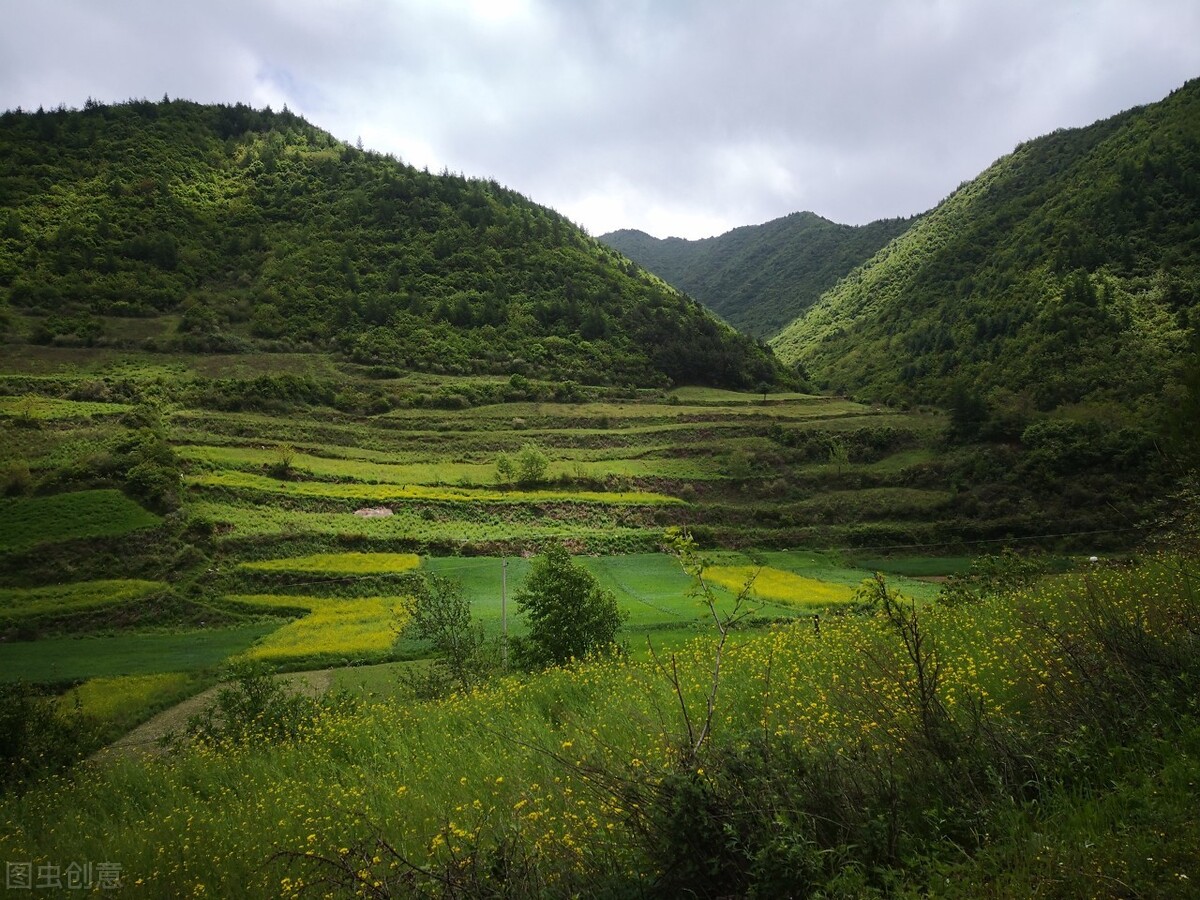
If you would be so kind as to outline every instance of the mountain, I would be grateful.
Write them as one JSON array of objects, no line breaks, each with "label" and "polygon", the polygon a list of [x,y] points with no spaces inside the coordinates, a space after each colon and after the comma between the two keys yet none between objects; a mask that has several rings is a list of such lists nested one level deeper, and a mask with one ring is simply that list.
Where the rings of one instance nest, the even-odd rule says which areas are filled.
[{"label": "mountain", "polygon": [[491,181],[421,171],[396,160],[347,145],[289,112],[164,100],[105,105],[89,101],[82,110],[10,111],[0,117],[0,301],[10,340],[94,345],[121,341],[110,332],[113,317],[176,317],[172,339],[142,344],[145,349],[234,352],[245,349],[332,351],[355,362],[384,368],[459,374],[516,374],[600,384],[658,385],[670,382],[744,387],[777,380],[781,371],[761,345],[718,322],[696,303],[593,240],[559,214]]},{"label": "mountain", "polygon": [[1192,80],[1160,102],[1130,110],[1087,127],[1059,131],[1022,144],[953,194],[830,291],[811,309],[771,341],[781,359],[804,368],[825,387],[879,401],[948,403],[967,432],[1009,417],[1012,430],[1032,412],[1085,407],[1121,410],[1121,421],[1179,420],[1189,409],[1191,442],[1200,416],[1200,339],[1200,80]]},{"label": "mountain", "polygon": [[810,212],[799,212],[759,225],[739,227],[720,236],[698,240],[675,238],[658,239],[637,230],[618,230],[598,238],[696,299],[742,331],[765,338],[775,333],[809,308],[823,292],[911,226],[913,219],[880,220],[860,227],[837,224]]}]

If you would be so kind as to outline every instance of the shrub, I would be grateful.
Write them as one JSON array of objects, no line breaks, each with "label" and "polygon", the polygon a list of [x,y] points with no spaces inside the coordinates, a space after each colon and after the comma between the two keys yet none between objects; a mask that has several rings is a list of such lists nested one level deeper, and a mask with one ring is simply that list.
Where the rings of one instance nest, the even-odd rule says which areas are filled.
[{"label": "shrub", "polygon": [[518,609],[527,617],[528,636],[516,644],[516,658],[528,668],[558,665],[612,648],[623,619],[614,595],[602,588],[592,573],[575,563],[564,546],[556,542],[549,545],[543,554],[534,561],[524,583],[515,596]]},{"label": "shrub", "polygon": [[545,453],[534,443],[528,442],[521,448],[516,460],[516,471],[518,483],[525,486],[538,484],[545,481],[549,465],[549,460]]}]

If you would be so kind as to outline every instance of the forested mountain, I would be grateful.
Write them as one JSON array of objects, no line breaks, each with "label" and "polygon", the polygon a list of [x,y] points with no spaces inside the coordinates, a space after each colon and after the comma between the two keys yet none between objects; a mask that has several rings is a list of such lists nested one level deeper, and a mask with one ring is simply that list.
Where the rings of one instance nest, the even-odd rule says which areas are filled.
[{"label": "forested mountain", "polygon": [[782,360],[801,364],[826,387],[880,400],[933,402],[951,405],[961,428],[1017,432],[1030,411],[1085,406],[1122,410],[1123,420],[1171,426],[1195,443],[1200,374],[1197,333],[1200,329],[1200,80],[1191,81],[1164,100],[1079,129],[1062,130],[1023,144],[956,191],[772,341]]},{"label": "forested mountain", "polygon": [[739,227],[719,236],[698,240],[675,238],[658,239],[637,230],[618,230],[598,238],[698,300],[739,329],[764,338],[774,334],[808,309],[822,294],[853,269],[873,256],[881,247],[910,227],[914,219],[881,220],[862,226],[840,225],[809,212],[799,212],[759,225]]},{"label": "forested mountain", "polygon": [[557,213],[491,181],[430,173],[345,144],[288,112],[257,111],[245,106],[209,106],[165,100],[106,106],[89,101],[84,109],[6,113],[0,117],[0,294],[10,339],[93,345],[107,341],[104,317],[179,316],[175,336],[157,349],[228,352],[246,348],[331,350],[360,363],[395,369],[458,373],[514,373],[605,384],[706,383],[742,387],[775,380],[781,371],[761,345],[719,323],[697,304],[592,239]]}]

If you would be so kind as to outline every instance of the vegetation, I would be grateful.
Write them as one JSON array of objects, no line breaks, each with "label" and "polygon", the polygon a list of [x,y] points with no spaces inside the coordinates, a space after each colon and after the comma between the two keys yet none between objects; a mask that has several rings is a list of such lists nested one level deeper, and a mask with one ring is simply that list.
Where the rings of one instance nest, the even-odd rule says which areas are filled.
[{"label": "vegetation", "polygon": [[1191,81],[1164,100],[1082,128],[1060,131],[1025,143],[958,190],[855,273],[845,279],[771,342],[783,361],[803,365],[818,383],[833,390],[890,402],[932,402],[950,407],[959,439],[1045,440],[1048,435],[1031,433],[1038,411],[1074,409],[1071,421],[1054,426],[1071,442],[1085,442],[1109,432],[1093,452],[1117,470],[1116,458],[1145,459],[1148,438],[1170,436],[1177,454],[1184,451],[1176,429],[1182,407],[1194,401],[1192,355],[1200,310],[1200,270],[1195,231],[1200,211],[1200,184],[1194,174],[1200,161],[1200,81]]},{"label": "vegetation", "polygon": [[[533,376],[569,383],[658,385],[676,381],[737,387],[779,381],[782,372],[760,345],[714,320],[697,305],[591,239],[561,216],[493,182],[425,171],[347,145],[289,112],[190,103],[133,101],[116,105],[90,104],[84,109],[4,113],[0,122],[0,290],[16,315],[6,319],[23,339],[53,347],[140,346],[148,350],[235,354],[251,348],[279,351],[322,349],[388,376],[402,371]],[[123,338],[120,320],[170,318],[170,326],[142,339]]]},{"label": "vegetation", "polygon": [[551,543],[534,562],[515,597],[517,607],[526,619],[528,634],[515,645],[516,655],[523,664],[532,667],[562,665],[613,649],[623,617],[613,594],[603,589],[591,572],[572,561],[563,544]]},{"label": "vegetation", "polygon": [[766,339],[803,314],[824,293],[913,224],[914,219],[881,220],[862,226],[838,225],[810,212],[801,212],[759,225],[739,227],[720,236],[696,240],[675,238],[657,239],[639,231],[619,230],[598,238],[713,310],[741,331]]},{"label": "vegetation", "polygon": [[130,532],[159,525],[160,519],[114,489],[101,489],[41,497],[0,500],[0,550],[6,551],[22,549],[43,542],[124,535]]},{"label": "vegetation", "polygon": [[[0,290],[7,344],[0,369],[0,822],[0,859],[120,861],[125,883],[151,896],[779,896],[1190,895],[1200,846],[1191,787],[1200,775],[1196,479],[1182,474],[1194,456],[1185,296],[1166,315],[1158,282],[1191,278],[1185,214],[1192,183],[1155,148],[1191,150],[1193,84],[1163,104],[1031,144],[913,226],[811,313],[862,280],[882,307],[895,301],[878,269],[906,257],[901,331],[933,314],[959,343],[879,343],[869,315],[860,324],[875,376],[853,384],[864,400],[797,392],[752,339],[734,338],[682,297],[542,209],[490,183],[428,174],[337,143],[289,114],[164,102],[1,117]],[[1000,377],[1022,366],[960,328],[939,271],[973,272],[999,248],[1023,253],[1004,305],[1034,297],[1043,246],[1112,251],[1107,215],[1134,252],[1062,281],[1070,304],[1115,316],[1162,351],[1152,359],[1131,343],[1109,363],[1131,366],[1128,391],[1076,353],[1085,390],[1064,394]],[[1058,328],[1031,319],[1017,331],[1045,375]],[[1102,174],[1132,146],[1148,154],[1136,189]],[[865,357],[822,357],[843,335],[806,349],[820,378]],[[994,286],[961,284],[963,310]],[[1086,221],[1077,248],[1057,226]],[[938,255],[959,229],[975,243]],[[975,228],[994,200],[1006,218]],[[1075,213],[1107,195],[1113,208]]]}]

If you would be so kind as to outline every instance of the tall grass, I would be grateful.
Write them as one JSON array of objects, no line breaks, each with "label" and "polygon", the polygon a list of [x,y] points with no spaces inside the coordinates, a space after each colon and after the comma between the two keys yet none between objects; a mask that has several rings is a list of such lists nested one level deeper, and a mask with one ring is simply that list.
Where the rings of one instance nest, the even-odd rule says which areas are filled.
[{"label": "tall grass", "polygon": [[[679,696],[652,662],[599,661],[530,678],[504,678],[473,694],[430,703],[388,700],[328,709],[290,743],[225,749],[197,748],[160,762],[130,761],[83,769],[71,783],[54,782],[0,805],[0,858],[48,861],[67,858],[114,859],[149,896],[290,894],[324,876],[340,884],[322,888],[348,893],[359,869],[392,890],[446,892],[446,878],[467,890],[507,872],[511,891],[526,895],[692,890],[701,896],[790,883],[860,896],[907,888],[946,892],[938,873],[989,878],[1015,811],[1037,823],[1043,846],[1069,846],[1084,826],[1043,817],[1058,802],[1085,816],[1071,796],[1101,796],[1148,741],[1162,752],[1195,720],[1198,600],[1179,567],[1164,562],[1133,571],[1107,571],[1057,578],[1027,592],[961,607],[894,605],[889,615],[828,617],[818,632],[806,621],[730,644],[710,739],[696,766],[681,770],[679,703],[701,709],[709,694],[710,643],[699,639],[675,654]],[[1162,866],[1135,862],[1149,838],[1140,830],[1128,851],[1108,840],[1109,870],[1147,877],[1137,889],[1165,895],[1193,874],[1179,838]],[[1064,874],[1031,867],[1017,889],[1035,889],[1052,876],[1073,895],[1112,894],[1115,884],[1091,869]],[[1192,769],[1170,773],[1174,785]]]}]

